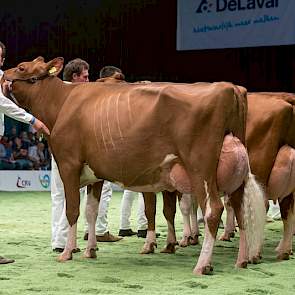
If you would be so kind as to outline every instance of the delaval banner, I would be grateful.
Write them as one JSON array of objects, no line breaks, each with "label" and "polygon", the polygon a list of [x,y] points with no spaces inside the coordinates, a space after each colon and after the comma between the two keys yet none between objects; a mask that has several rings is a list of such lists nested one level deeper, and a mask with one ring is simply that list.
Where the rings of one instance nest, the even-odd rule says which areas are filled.
[{"label": "delaval banner", "polygon": [[220,48],[251,47],[295,44],[295,0],[178,0],[177,33],[177,50],[211,49]]}]

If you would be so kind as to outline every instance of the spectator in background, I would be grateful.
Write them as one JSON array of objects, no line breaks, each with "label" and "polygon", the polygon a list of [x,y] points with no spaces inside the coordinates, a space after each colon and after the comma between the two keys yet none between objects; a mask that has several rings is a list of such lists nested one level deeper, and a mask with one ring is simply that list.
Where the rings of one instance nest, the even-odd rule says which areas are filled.
[{"label": "spectator in background", "polygon": [[14,141],[15,138],[18,137],[17,130],[16,126],[12,126],[11,131],[10,129],[7,133],[6,131],[6,134],[8,138],[8,140],[10,140]]},{"label": "spectator in background", "polygon": [[28,154],[29,159],[33,164],[33,168],[37,170],[47,170],[48,168],[48,160],[46,159],[44,151],[45,151],[45,145],[43,142],[39,142],[36,144],[34,144],[29,147]]},{"label": "spectator in background", "polygon": [[12,154],[9,149],[9,145],[8,143],[6,144],[2,143],[5,142],[1,140],[0,145],[0,170],[11,170],[15,169],[15,163],[13,160]]},{"label": "spectator in background", "polygon": [[24,145],[25,144],[28,148],[32,143],[31,141],[28,137],[28,132],[26,131],[21,131],[19,137],[22,141]]},{"label": "spectator in background", "polygon": [[33,165],[32,160],[31,162],[29,158],[28,151],[29,146],[28,142],[23,142],[20,138],[16,137],[14,141],[13,148],[13,157],[15,161],[16,167],[16,169],[23,170],[31,170],[33,169]]}]

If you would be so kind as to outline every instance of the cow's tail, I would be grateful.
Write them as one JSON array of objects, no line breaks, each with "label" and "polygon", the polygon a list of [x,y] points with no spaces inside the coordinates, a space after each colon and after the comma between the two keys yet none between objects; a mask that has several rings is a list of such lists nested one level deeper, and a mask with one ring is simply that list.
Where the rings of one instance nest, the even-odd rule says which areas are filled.
[{"label": "cow's tail", "polygon": [[260,254],[263,242],[264,236],[264,228],[266,220],[266,212],[264,194],[263,188],[261,186],[256,180],[253,174],[252,174],[249,165],[249,172],[245,182],[244,195],[243,200],[244,218],[244,222],[245,232],[248,250],[248,256],[250,260]]}]

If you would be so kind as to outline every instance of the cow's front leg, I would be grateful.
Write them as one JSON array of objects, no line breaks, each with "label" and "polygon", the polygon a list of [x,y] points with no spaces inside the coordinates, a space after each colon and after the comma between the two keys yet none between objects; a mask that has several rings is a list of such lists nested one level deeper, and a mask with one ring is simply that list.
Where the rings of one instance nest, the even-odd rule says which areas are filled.
[{"label": "cow's front leg", "polygon": [[[192,239],[190,240],[190,244],[193,245],[198,245],[199,243],[200,230],[199,231],[198,219],[197,215],[198,205],[196,202],[192,202],[191,213],[190,212],[191,225],[191,229]],[[192,201],[197,199],[192,197]]]},{"label": "cow's front leg", "polygon": [[198,190],[196,195],[198,198],[203,196],[199,203],[202,209],[205,224],[203,245],[201,251],[196,267],[194,269],[193,273],[197,275],[208,274],[213,271],[213,267],[211,263],[214,245],[219,224],[223,210],[223,203],[218,195],[216,186],[210,188],[205,180],[204,183],[204,191]]},{"label": "cow's front leg", "polygon": [[72,259],[72,255],[73,251],[77,248],[76,240],[77,232],[77,224],[76,222],[73,226],[69,226],[68,235],[66,245],[63,252],[58,256],[57,260],[60,262],[64,262]]},{"label": "cow's front leg", "polygon": [[96,258],[96,244],[97,246],[96,233],[95,226],[98,213],[99,203],[100,198],[102,189],[103,181],[102,181],[87,187],[87,200],[85,214],[86,212],[86,218],[88,225],[88,237],[87,246],[84,253],[84,257],[87,258]]},{"label": "cow's front leg", "polygon": [[67,159],[60,159],[57,157],[55,157],[57,161],[59,170],[64,186],[65,191],[66,209],[66,214],[69,224],[69,230],[66,245],[64,250],[59,256],[57,261],[64,261],[72,259],[72,253],[77,247],[76,243],[77,233],[77,221],[79,216],[80,198],[79,185],[80,187],[80,175],[81,167],[74,164],[78,164],[70,162],[75,158],[73,154],[67,162]]},{"label": "cow's front leg", "polygon": [[161,253],[167,253],[171,254],[175,253],[175,246],[177,243],[175,231],[175,227],[174,223],[176,210],[176,199],[177,193],[176,191],[172,192],[164,191],[162,192],[163,196],[163,212],[167,222],[168,226],[168,233],[166,242],[166,246],[162,251],[161,249]]},{"label": "cow's front leg", "polygon": [[277,259],[282,260],[287,260],[289,259],[289,255],[292,254],[292,245],[294,226],[295,219],[294,210],[294,196],[295,195],[291,194],[286,197],[280,202],[279,202],[281,214],[282,219],[284,227],[283,234],[283,238],[280,242],[276,249],[277,255]]},{"label": "cow's front leg", "polygon": [[154,193],[143,193],[144,200],[145,206],[145,213],[148,223],[147,235],[146,238],[145,243],[140,253],[141,254],[147,254],[154,253],[154,248],[157,247],[156,239],[155,224],[156,204],[156,194]]}]

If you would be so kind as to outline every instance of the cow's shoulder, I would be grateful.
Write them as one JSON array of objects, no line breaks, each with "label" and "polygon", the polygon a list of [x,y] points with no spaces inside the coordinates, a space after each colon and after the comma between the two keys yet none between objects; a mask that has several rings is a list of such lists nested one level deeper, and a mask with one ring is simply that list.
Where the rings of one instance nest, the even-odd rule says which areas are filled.
[{"label": "cow's shoulder", "polygon": [[[260,93],[259,92],[255,93],[248,93],[248,106],[247,129],[248,138],[257,138],[258,136],[263,137],[269,136],[273,137],[277,133],[281,133],[280,137],[285,137],[282,133],[286,134],[291,127],[294,114],[293,113],[293,106],[286,100],[282,98],[280,93],[268,93],[264,92]],[[286,98],[289,96],[285,96]]]},{"label": "cow's shoulder", "polygon": [[292,113],[293,105],[295,102],[294,98],[290,95],[286,93],[262,92],[257,92],[255,93],[248,93],[248,97],[250,114],[251,115],[259,116],[260,120],[264,118],[274,118],[282,116],[284,117],[287,113]]}]

